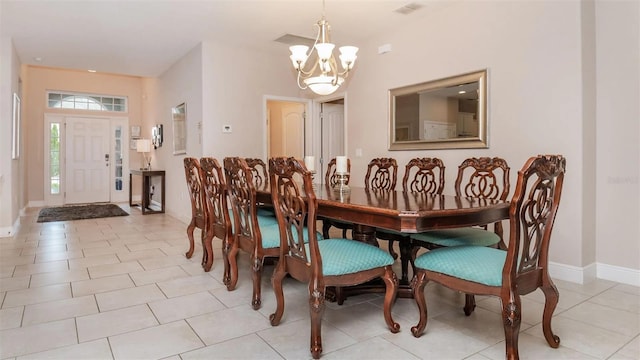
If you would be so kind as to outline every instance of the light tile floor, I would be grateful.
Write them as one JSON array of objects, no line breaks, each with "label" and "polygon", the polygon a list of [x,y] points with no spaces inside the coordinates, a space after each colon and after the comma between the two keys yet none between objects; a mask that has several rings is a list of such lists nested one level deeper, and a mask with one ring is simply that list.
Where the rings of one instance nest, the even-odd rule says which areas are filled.
[{"label": "light tile floor", "polygon": [[[130,216],[68,222],[36,223],[38,209],[30,209],[21,219],[21,229],[15,237],[0,239],[0,359],[308,359],[309,324],[306,286],[290,279],[285,280],[286,309],[282,323],[276,327],[269,325],[268,316],[276,307],[270,283],[271,265],[265,268],[262,309],[255,311],[250,308],[251,288],[248,255],[241,252],[239,288],[229,293],[223,285],[220,240],[214,240],[216,255],[213,269],[205,274],[200,265],[202,250],[199,244],[192,260],[184,257],[187,245],[185,224],[165,214],[143,216],[134,208]],[[497,298],[479,297],[476,311],[468,318],[462,313],[463,296],[435,284],[429,284],[426,289],[430,321],[421,339],[411,336],[410,328],[418,321],[417,307],[411,299],[398,299],[393,309],[395,320],[401,324],[401,332],[393,335],[387,330],[381,313],[382,297],[376,294],[350,297],[343,306],[327,302],[323,323],[324,359],[504,359],[504,340]],[[599,280],[585,285],[556,281],[561,296],[552,325],[562,344],[556,350],[546,345],[540,325],[544,299],[540,290],[523,298],[522,322],[519,345],[522,359],[640,359],[640,288]]]}]

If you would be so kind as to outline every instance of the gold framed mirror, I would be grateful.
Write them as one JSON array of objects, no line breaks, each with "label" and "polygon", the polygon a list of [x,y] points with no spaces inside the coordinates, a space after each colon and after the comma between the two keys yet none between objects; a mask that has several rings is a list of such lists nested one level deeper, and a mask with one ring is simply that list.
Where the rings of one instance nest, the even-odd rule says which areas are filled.
[{"label": "gold framed mirror", "polygon": [[488,148],[487,135],[487,69],[397,88],[389,90],[389,150],[455,149],[464,148]]}]

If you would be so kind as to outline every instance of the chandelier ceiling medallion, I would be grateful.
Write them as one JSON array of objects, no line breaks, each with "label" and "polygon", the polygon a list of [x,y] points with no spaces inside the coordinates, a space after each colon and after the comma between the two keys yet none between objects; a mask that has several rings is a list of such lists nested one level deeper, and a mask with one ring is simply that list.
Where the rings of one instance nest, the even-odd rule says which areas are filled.
[{"label": "chandelier ceiling medallion", "polygon": [[[354,65],[358,48],[354,46],[343,46],[339,48],[340,53],[339,57],[342,69],[342,71],[338,70],[337,62],[332,51],[336,45],[330,42],[330,25],[326,20],[324,15],[325,5],[323,0],[323,14],[321,19],[315,24],[318,28],[318,33],[314,45],[311,49],[305,45],[295,45],[290,47],[291,54],[290,58],[294,67],[297,72],[297,82],[300,89],[310,89],[315,93],[321,95],[328,95],[336,91],[343,82]],[[313,65],[305,67],[308,63]]]}]

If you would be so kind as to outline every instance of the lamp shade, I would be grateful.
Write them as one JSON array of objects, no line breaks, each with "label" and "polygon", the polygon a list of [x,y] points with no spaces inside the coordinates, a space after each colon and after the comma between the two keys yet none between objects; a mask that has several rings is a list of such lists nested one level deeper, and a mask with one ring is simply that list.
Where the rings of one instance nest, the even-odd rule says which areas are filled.
[{"label": "lamp shade", "polygon": [[150,152],[151,148],[151,141],[148,139],[140,139],[136,141],[136,148],[137,152],[143,153],[147,153]]}]

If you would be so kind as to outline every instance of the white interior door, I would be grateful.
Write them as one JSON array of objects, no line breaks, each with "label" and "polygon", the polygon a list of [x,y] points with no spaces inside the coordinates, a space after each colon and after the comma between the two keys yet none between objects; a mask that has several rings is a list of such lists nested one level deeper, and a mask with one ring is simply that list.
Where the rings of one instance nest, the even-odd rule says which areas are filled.
[{"label": "white interior door", "polygon": [[67,117],[66,122],[66,194],[65,203],[85,203],[108,202],[110,193],[109,182],[109,155],[110,123],[109,119],[93,118]]},{"label": "white interior door", "polygon": [[323,103],[322,106],[322,160],[323,158],[322,168],[320,173],[324,175],[326,171],[326,166],[333,157],[346,155],[344,146],[345,142],[344,129],[344,105],[342,104]]}]

